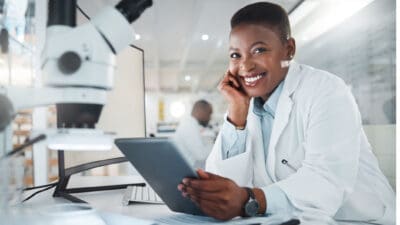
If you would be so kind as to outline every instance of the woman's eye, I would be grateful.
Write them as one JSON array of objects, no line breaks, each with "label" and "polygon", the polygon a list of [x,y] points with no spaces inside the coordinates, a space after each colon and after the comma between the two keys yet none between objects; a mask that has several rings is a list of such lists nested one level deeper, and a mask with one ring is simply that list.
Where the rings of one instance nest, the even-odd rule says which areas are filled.
[{"label": "woman's eye", "polygon": [[238,58],[241,56],[237,53],[231,53],[230,56],[230,58]]},{"label": "woman's eye", "polygon": [[264,48],[256,48],[254,51],[254,53],[257,53],[255,54],[264,52],[267,50]]}]

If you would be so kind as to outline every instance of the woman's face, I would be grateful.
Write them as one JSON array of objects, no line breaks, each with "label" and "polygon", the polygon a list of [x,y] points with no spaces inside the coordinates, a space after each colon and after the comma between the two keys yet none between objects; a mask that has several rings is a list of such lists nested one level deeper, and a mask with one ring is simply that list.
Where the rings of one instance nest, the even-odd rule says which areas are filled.
[{"label": "woman's face", "polygon": [[230,46],[229,53],[230,57],[229,70],[233,75],[237,77],[244,91],[251,97],[262,97],[265,101],[284,78],[289,68],[280,66],[283,60],[289,60],[294,53],[294,40],[290,39],[284,43],[282,41],[276,30],[263,25],[251,24],[240,24],[231,30],[230,37]]}]

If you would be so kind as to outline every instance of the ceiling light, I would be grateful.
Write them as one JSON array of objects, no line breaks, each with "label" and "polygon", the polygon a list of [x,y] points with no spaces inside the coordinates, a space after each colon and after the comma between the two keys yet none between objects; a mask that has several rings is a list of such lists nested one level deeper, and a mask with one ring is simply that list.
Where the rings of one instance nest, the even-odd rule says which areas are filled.
[{"label": "ceiling light", "polygon": [[173,117],[178,118],[182,117],[184,115],[185,111],[185,106],[182,102],[178,101],[173,102],[170,106],[170,112]]},{"label": "ceiling light", "polygon": [[139,34],[135,34],[135,40],[140,40],[141,38],[141,37]]},{"label": "ceiling light", "polygon": [[191,76],[189,75],[187,75],[184,77],[185,81],[190,81],[191,80]]},{"label": "ceiling light", "polygon": [[204,33],[201,37],[202,40],[205,41],[209,39],[209,35],[205,34]]}]

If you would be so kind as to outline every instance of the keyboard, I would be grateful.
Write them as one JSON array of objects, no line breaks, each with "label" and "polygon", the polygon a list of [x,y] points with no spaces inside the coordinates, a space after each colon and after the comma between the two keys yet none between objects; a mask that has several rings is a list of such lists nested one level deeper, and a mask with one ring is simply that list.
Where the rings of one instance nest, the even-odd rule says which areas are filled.
[{"label": "keyboard", "polygon": [[133,203],[142,203],[161,204],[165,204],[162,200],[156,193],[148,184],[142,184],[144,185],[139,184],[141,185],[128,186],[124,194],[122,202],[125,206],[130,204]]}]

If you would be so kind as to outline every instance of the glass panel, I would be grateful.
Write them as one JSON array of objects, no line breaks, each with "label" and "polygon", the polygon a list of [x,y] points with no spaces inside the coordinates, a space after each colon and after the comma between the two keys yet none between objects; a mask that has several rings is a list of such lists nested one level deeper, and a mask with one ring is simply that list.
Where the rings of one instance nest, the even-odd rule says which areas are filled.
[{"label": "glass panel", "polygon": [[34,55],[36,41],[35,36],[35,2],[32,0],[4,0],[1,6],[1,11],[0,24],[1,32],[0,36],[1,42],[0,67],[0,84],[10,84],[18,86],[29,86],[33,83],[34,75],[33,57]]}]

